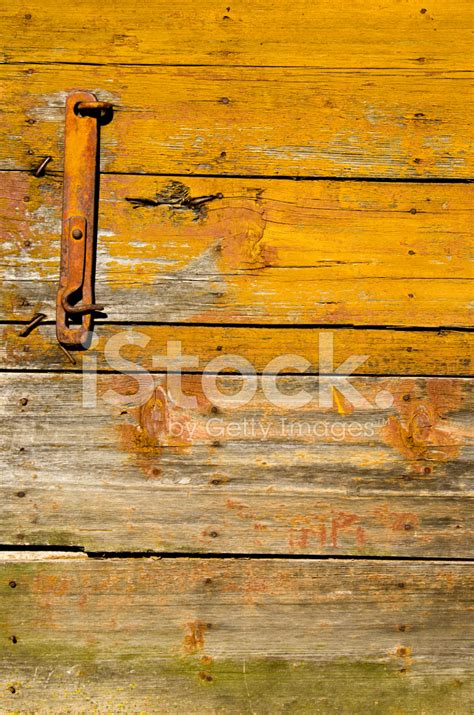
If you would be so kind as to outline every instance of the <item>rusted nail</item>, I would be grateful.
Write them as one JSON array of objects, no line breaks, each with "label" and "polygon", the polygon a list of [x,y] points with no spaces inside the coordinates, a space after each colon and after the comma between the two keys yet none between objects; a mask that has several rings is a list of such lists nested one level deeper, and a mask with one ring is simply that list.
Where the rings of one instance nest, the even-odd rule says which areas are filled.
[{"label": "rusted nail", "polygon": [[206,196],[192,198],[184,203],[190,208],[195,208],[201,205],[214,200],[223,198],[223,194],[219,192],[215,194]]},{"label": "rusted nail", "polygon": [[64,353],[68,359],[71,363],[71,364],[75,365],[77,364],[75,359],[67,349],[60,343],[58,343],[58,344],[60,348]]},{"label": "rusted nail", "polygon": [[41,163],[38,167],[34,173],[35,177],[39,177],[43,176],[45,169],[48,164],[52,159],[52,157],[51,156],[47,156]]},{"label": "rusted nail", "polygon": [[42,313],[36,313],[31,320],[18,334],[22,337],[27,337],[33,329],[39,325],[42,321],[46,319],[46,315]]}]

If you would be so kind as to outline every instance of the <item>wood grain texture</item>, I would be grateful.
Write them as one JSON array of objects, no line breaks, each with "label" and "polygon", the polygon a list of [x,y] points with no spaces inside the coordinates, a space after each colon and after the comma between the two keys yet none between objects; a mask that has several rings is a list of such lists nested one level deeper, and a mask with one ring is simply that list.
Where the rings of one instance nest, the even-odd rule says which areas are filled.
[{"label": "wood grain texture", "polygon": [[[104,353],[105,347],[114,345],[113,354],[133,362],[151,372],[162,372],[164,368],[153,364],[154,356],[166,355],[169,343],[180,342],[183,355],[198,357],[197,365],[188,364],[186,372],[201,372],[212,360],[223,355],[237,355],[248,361],[258,373],[271,368],[270,362],[283,355],[298,355],[309,362],[308,373],[321,374],[324,366],[320,364],[320,352],[328,331],[332,336],[334,355],[334,369],[339,368],[351,355],[366,356],[365,361],[353,366],[352,375],[375,375],[422,376],[427,375],[468,376],[473,375],[474,336],[471,332],[438,330],[432,331],[357,329],[336,328],[329,331],[315,328],[265,327],[236,327],[185,325],[131,325],[95,324],[93,344],[87,351],[71,351],[75,364],[71,362],[58,346],[54,325],[44,324],[25,337],[19,335],[26,327],[22,324],[0,325],[0,368],[4,370],[81,370],[88,367],[88,361],[93,357],[98,370],[112,372],[115,368]],[[300,372],[295,365],[289,364],[281,370],[286,373]]]},{"label": "wood grain texture", "polygon": [[425,6],[418,0],[380,4],[374,0],[356,0],[350,3],[339,0],[295,0],[290,4],[281,0],[256,0],[251,3],[239,0],[228,5],[211,0],[183,0],[177,5],[160,0],[140,4],[108,0],[101,2],[99,15],[96,0],[80,0],[66,7],[58,0],[12,0],[1,8],[0,17],[4,34],[1,58],[6,62],[55,62],[112,64],[119,63],[149,64],[270,65],[361,68],[391,68],[468,69],[472,64],[472,47],[469,29],[472,23],[472,2],[460,0],[454,4],[448,0],[432,0]]},{"label": "wood grain texture", "polygon": [[228,560],[89,560],[80,557],[32,558],[9,554],[9,560],[0,563],[0,633],[3,643],[0,673],[2,710],[17,713],[141,712],[152,713],[224,713],[269,715],[286,712],[296,713],[347,714],[369,712],[373,715],[470,713],[473,703],[472,652],[468,636],[472,573],[470,564],[350,561]]},{"label": "wood grain texture", "polygon": [[[469,326],[473,321],[468,307],[472,291],[472,265],[467,261],[472,244],[472,187],[464,185],[339,182],[301,182],[257,179],[144,177],[102,176],[100,207],[96,295],[113,321],[255,324],[337,324],[423,326]],[[39,310],[54,320],[59,264],[61,179],[50,175],[40,180],[17,171],[0,174],[4,189],[0,202],[0,300],[3,320],[28,320]],[[224,196],[192,209],[182,201],[220,194]],[[161,201],[161,205],[135,207],[127,198]]]},{"label": "wood grain texture", "polygon": [[[260,389],[250,403],[237,409],[214,405],[204,396],[201,375],[183,376],[183,394],[197,399],[197,407],[177,407],[174,388],[157,375],[154,390],[143,405],[136,407],[137,378],[118,374],[97,376],[98,406],[82,407],[83,383],[77,374],[2,374],[1,543],[75,545],[91,550],[178,551],[185,552],[343,554],[426,556],[468,556],[472,551],[471,504],[472,442],[469,412],[472,402],[472,382],[464,379],[358,378],[351,382],[367,400],[367,406],[354,409],[343,395],[343,380],[338,381],[333,408],[318,406],[318,380],[310,377],[281,377],[278,388],[287,395],[305,388],[314,399],[303,408],[272,406]],[[218,384],[226,395],[237,389],[239,377],[224,375]],[[119,404],[109,404],[110,389],[123,396]],[[393,397],[393,406],[380,409],[377,404],[387,403],[387,395]]]},{"label": "wood grain texture", "polygon": [[363,178],[471,178],[473,171],[471,144],[473,108],[472,75],[468,72],[429,70],[330,70],[283,68],[183,67],[120,66],[116,67],[53,65],[0,65],[2,123],[0,130],[0,169],[33,169],[46,154],[53,157],[52,169],[61,170],[65,97],[73,88],[97,92],[99,99],[113,101],[117,107],[114,120],[102,131],[101,166],[106,172],[315,176]]}]

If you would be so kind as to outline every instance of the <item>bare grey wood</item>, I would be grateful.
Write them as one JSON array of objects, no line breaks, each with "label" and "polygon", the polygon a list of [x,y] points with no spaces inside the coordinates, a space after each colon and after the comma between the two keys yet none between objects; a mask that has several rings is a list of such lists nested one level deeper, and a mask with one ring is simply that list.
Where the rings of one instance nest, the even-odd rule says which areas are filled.
[{"label": "bare grey wood", "polygon": [[[332,408],[318,407],[318,378],[280,377],[279,388],[287,394],[305,388],[314,400],[304,408],[273,407],[259,389],[250,404],[237,410],[213,406],[203,394],[200,374],[183,376],[183,393],[197,399],[197,408],[176,407],[163,375],[156,375],[154,389],[142,407],[133,406],[137,378],[118,374],[97,375],[97,406],[82,407],[84,383],[78,374],[5,373],[1,376],[2,396],[1,435],[2,543],[76,545],[95,550],[402,555],[419,556],[468,556],[472,551],[471,504],[472,449],[470,411],[473,383],[468,379],[356,378],[351,383],[367,400],[367,406],[353,409],[343,394],[344,384],[341,379]],[[222,392],[234,392],[241,379],[231,375],[219,378]],[[105,403],[104,396],[110,390],[125,397],[121,405]],[[376,404],[392,395],[394,405],[382,409]],[[85,394],[90,399],[90,382]]]},{"label": "bare grey wood", "polygon": [[471,642],[468,636],[473,567],[466,563],[278,560],[126,559],[101,561],[75,557],[9,554],[0,564],[0,629],[3,642],[0,675],[2,709],[9,712],[79,713],[92,712],[201,713],[271,714],[283,712],[337,714],[355,713],[432,715],[470,712],[473,703]]}]

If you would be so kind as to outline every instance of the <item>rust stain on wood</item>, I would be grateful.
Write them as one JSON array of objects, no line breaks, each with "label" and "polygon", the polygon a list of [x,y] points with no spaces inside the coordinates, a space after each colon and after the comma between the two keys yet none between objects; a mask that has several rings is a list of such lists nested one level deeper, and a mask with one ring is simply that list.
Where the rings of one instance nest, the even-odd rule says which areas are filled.
[{"label": "rust stain on wood", "polygon": [[189,632],[184,636],[184,651],[188,654],[194,654],[199,651],[203,650],[205,642],[205,634],[208,629],[208,624],[198,621],[194,621],[186,624],[186,627]]},{"label": "rust stain on wood", "polygon": [[452,380],[442,383],[435,379],[427,380],[427,392],[425,397],[420,397],[409,385],[406,392],[397,401],[398,416],[390,415],[382,433],[388,443],[398,450],[407,460],[413,470],[420,473],[430,474],[438,462],[444,462],[455,459],[459,454],[459,446],[457,437],[451,433],[443,423],[449,413],[458,409],[461,399],[458,383]]}]

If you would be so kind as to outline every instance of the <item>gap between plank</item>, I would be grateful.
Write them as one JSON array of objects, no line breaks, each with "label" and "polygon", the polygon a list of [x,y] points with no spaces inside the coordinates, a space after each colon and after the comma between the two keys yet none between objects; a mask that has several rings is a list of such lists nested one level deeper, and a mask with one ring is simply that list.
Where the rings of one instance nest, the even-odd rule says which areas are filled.
[{"label": "gap between plank", "polygon": [[[98,327],[105,327],[109,325],[117,325],[127,327],[141,326],[158,327],[166,327],[209,328],[213,329],[222,328],[248,329],[301,330],[354,330],[365,331],[374,330],[378,331],[417,332],[434,332],[438,333],[451,332],[469,333],[474,332],[474,327],[466,326],[405,326],[372,324],[351,324],[313,323],[309,324],[273,323],[232,323],[180,322],[125,320],[109,320],[105,321],[97,320],[93,324]],[[26,325],[30,324],[30,319],[21,320],[17,319],[0,319],[0,325]],[[54,326],[56,321],[46,320],[41,323],[42,326]]]},{"label": "gap between plank", "polygon": [[[300,71],[313,70],[324,72],[335,72],[352,73],[386,71],[396,73],[403,72],[409,77],[423,72],[432,74],[432,70],[420,66],[406,67],[381,66],[373,67],[329,67],[322,65],[288,65],[266,64],[234,64],[218,63],[214,64],[204,63],[167,63],[151,62],[147,63],[127,62],[92,62],[82,61],[52,60],[48,61],[6,60],[0,64],[10,67],[19,66],[46,66],[51,65],[62,66],[115,67],[121,67],[140,68],[144,67],[183,68],[205,68],[211,70],[215,68],[240,69],[280,69]],[[465,69],[443,69],[437,70],[437,74],[469,74],[474,70],[469,66]]]},{"label": "gap between plank", "polygon": [[[266,371],[265,376],[317,378],[321,377],[344,378],[383,378],[416,379],[430,379],[434,378],[445,379],[463,379],[468,380],[474,378],[474,373],[453,374],[433,373],[402,374],[398,373],[381,372],[369,373],[365,372],[339,373],[287,371],[271,372]],[[72,374],[79,375],[83,374],[114,375],[124,374],[129,375],[143,375],[143,369],[137,370],[129,369],[122,371],[112,369],[98,368],[93,370],[89,369],[83,369],[80,364],[75,368],[31,368],[27,367],[21,368],[14,367],[10,368],[0,367],[0,374]],[[158,370],[148,369],[147,372],[153,375],[199,375],[203,374],[217,376],[234,376],[238,377],[247,375],[249,373],[228,371],[190,370]],[[258,370],[254,373],[258,376],[264,374]]]},{"label": "gap between plank", "polygon": [[425,557],[408,556],[352,555],[302,554],[229,552],[211,553],[155,551],[151,550],[141,551],[95,551],[87,550],[81,546],[59,545],[17,545],[1,544],[0,552],[73,553],[81,553],[92,559],[141,559],[145,558],[156,559],[193,559],[200,560],[204,559],[211,560],[227,559],[244,560],[276,560],[280,559],[291,560],[348,560],[371,561],[438,562],[451,562],[470,563],[474,562],[474,558],[466,557],[439,557],[435,556]]},{"label": "gap between plank", "polygon": [[[457,178],[439,177],[413,178],[346,176],[315,176],[305,175],[301,176],[287,175],[241,174],[227,173],[223,174],[205,173],[145,172],[107,171],[101,171],[99,175],[108,176],[140,176],[184,178],[225,179],[270,180],[295,181],[321,181],[344,182],[386,183],[413,184],[470,184],[474,182],[474,178]],[[36,169],[14,168],[2,168],[0,173],[26,173],[34,175]],[[63,177],[63,171],[48,170],[44,176],[50,176]]]}]

